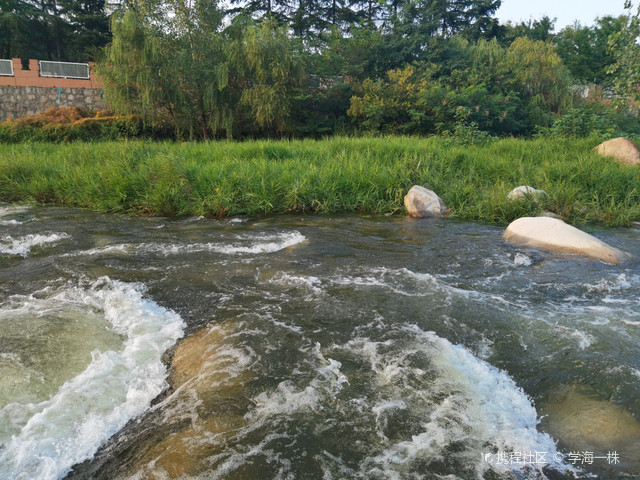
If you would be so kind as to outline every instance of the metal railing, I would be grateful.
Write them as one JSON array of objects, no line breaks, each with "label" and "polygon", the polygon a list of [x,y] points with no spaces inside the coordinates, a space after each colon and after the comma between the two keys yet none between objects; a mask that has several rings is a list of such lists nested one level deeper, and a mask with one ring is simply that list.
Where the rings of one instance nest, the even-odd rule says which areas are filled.
[{"label": "metal railing", "polygon": [[12,60],[0,59],[0,76],[14,76],[14,73]]},{"label": "metal railing", "polygon": [[39,61],[40,77],[47,77],[71,79],[90,79],[89,66],[87,63],[79,63],[63,62],[43,61]]}]

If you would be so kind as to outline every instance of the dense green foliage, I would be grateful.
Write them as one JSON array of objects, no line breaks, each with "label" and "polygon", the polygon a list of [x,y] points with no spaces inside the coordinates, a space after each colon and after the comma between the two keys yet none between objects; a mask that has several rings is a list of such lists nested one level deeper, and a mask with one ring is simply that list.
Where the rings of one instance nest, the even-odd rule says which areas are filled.
[{"label": "dense green foliage", "polygon": [[475,125],[481,130],[495,134],[518,135],[532,132],[536,126],[549,126],[552,122],[552,115],[567,107],[572,100],[568,86],[568,75],[550,44],[521,37],[514,41],[508,49],[504,49],[494,40],[489,42],[482,40],[473,44],[463,40],[457,42],[458,65],[444,76],[435,65],[422,65],[388,72],[388,79],[375,82],[367,79],[363,84],[362,95],[352,98],[349,113],[362,129],[392,133],[418,133],[425,134],[450,132],[461,126]]},{"label": "dense green foliage", "polygon": [[[538,215],[545,209],[554,212],[574,223],[595,222],[607,225],[625,225],[640,219],[640,169],[620,165],[591,152],[598,139],[569,140],[565,139],[528,141],[513,139],[495,140],[472,146],[456,137],[447,139],[398,137],[370,139],[335,138],[330,140],[175,143],[140,142],[52,144],[30,143],[0,146],[0,201],[73,205],[103,211],[151,215],[204,215],[213,216],[291,212],[357,212],[390,213],[403,211],[403,196],[413,184],[425,185],[438,193],[451,208],[453,217],[499,223],[505,223],[524,215]],[[544,189],[550,196],[541,203],[507,201],[507,193],[515,187],[524,184]]]},{"label": "dense green foliage", "polygon": [[[493,17],[501,0],[233,0],[128,0],[109,3],[111,43],[100,50],[98,72],[103,81],[108,105],[119,115],[137,115],[148,129],[171,124],[174,139],[321,137],[334,134],[391,133],[418,135],[481,131],[486,136],[525,136],[569,133],[574,136],[608,132],[631,136],[639,130],[629,98],[638,95],[638,15],[627,1],[627,16],[597,18],[592,26],[571,25],[554,34],[554,20],[547,18],[503,26]],[[104,0],[1,0],[0,5],[0,54],[83,60],[108,41]],[[582,99],[589,88],[590,100]],[[619,99],[612,108],[610,98]]]},{"label": "dense green foliage", "polygon": [[107,50],[107,57],[98,72],[104,83],[104,89],[112,107],[120,113],[135,113],[155,123],[161,118],[169,117],[174,124],[179,137],[185,131],[192,134],[198,130],[205,139],[208,130],[230,129],[229,115],[224,106],[224,99],[221,93],[227,82],[221,47],[210,38],[220,29],[222,14],[206,2],[196,2],[194,9],[200,14],[194,15],[179,2],[167,3],[167,11],[159,11],[152,2],[138,10],[130,10],[121,15],[115,15],[111,26],[115,37]]},{"label": "dense green foliage", "polygon": [[174,125],[177,138],[197,138],[206,139],[210,136],[233,136],[253,134],[282,134],[288,132],[294,90],[302,75],[302,65],[295,45],[284,29],[271,20],[258,25],[244,17],[239,17],[222,33],[222,13],[206,0],[198,0],[191,11],[180,2],[163,2],[163,11],[175,12],[168,18],[153,2],[145,3],[143,11],[131,10],[113,17],[112,26],[114,40],[106,50],[106,57],[97,70],[104,83],[105,95],[114,109],[120,113],[137,114],[154,125],[169,120]]},{"label": "dense green foliage", "polygon": [[625,0],[625,8],[629,9],[629,14],[625,20],[622,28],[610,37],[610,43],[611,51],[614,53],[616,62],[610,67],[609,71],[615,75],[615,83],[617,88],[617,92],[623,96],[623,101],[629,96],[637,102],[640,101],[640,46],[637,41],[640,36],[640,4],[635,14],[632,14],[632,4],[629,0]]},{"label": "dense green foliage", "polygon": [[[113,41],[99,70],[105,81],[105,95],[117,113],[136,113],[150,123],[169,120],[174,124],[177,138],[317,137],[339,133],[449,134],[472,128],[494,136],[526,136],[564,131],[586,107],[590,123],[614,122],[608,130],[630,135],[638,129],[624,108],[602,109],[587,107],[571,86],[593,80],[608,85],[614,80],[606,71],[615,61],[613,52],[608,50],[609,38],[626,25],[626,20],[605,17],[589,28],[576,25],[553,35],[553,22],[546,17],[534,23],[500,26],[490,17],[501,2],[494,0],[407,0],[394,2],[321,4],[320,0],[309,0],[303,9],[271,0],[250,2],[241,9],[223,11],[208,0],[186,4],[183,0],[130,0],[128,9],[112,17]],[[571,128],[571,136],[589,133],[583,128]],[[222,18],[236,13],[227,25]]]},{"label": "dense green foliage", "polygon": [[105,0],[0,0],[0,58],[30,58],[48,60],[86,62],[95,58],[99,48],[104,46],[110,39],[107,14],[105,12]]},{"label": "dense green foliage", "polygon": [[597,19],[592,27],[582,26],[578,24],[567,27],[557,34],[554,39],[556,46],[556,51],[571,73],[574,80],[579,83],[586,84],[594,83],[608,87],[613,84],[614,78],[609,72],[615,61],[615,52],[610,49],[609,39],[625,26],[627,20],[623,16],[617,18],[607,16]]}]

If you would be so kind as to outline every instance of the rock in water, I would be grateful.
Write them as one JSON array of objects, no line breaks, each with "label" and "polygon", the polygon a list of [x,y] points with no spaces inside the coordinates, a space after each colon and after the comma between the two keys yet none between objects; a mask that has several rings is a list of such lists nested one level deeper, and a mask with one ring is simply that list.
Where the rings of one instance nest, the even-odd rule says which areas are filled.
[{"label": "rock in water", "polygon": [[573,388],[569,387],[540,405],[544,429],[559,441],[561,445],[571,451],[588,451],[603,455],[615,451],[619,454],[620,466],[637,461],[640,457],[640,423],[625,409],[608,401],[593,398]]},{"label": "rock in water", "polygon": [[419,218],[426,217],[443,217],[449,214],[449,209],[438,195],[434,192],[421,186],[414,185],[404,197],[404,204],[410,216]]},{"label": "rock in water", "polygon": [[582,255],[608,263],[617,265],[626,258],[627,254],[578,229],[567,224],[561,220],[547,217],[523,217],[512,222],[504,232],[504,237],[511,243],[539,248],[555,252]]},{"label": "rock in water", "polygon": [[534,201],[537,201],[547,196],[547,194],[545,191],[536,189],[530,186],[519,186],[511,191],[508,195],[508,200],[517,200],[529,198]]},{"label": "rock in water", "polygon": [[[164,409],[164,421],[148,427],[143,440],[128,449],[129,464],[124,471],[128,474],[122,478],[167,479],[196,477],[208,468],[207,459],[221,454],[225,450],[227,440],[245,426],[246,400],[243,393],[243,387],[252,377],[246,368],[243,350],[236,345],[234,335],[240,327],[234,322],[228,321],[203,328],[183,340],[176,348],[172,359],[169,380],[171,387],[166,398],[161,404]],[[116,475],[109,478],[121,478]]]},{"label": "rock in water", "polygon": [[594,148],[600,155],[614,158],[619,163],[626,165],[636,165],[640,164],[640,149],[631,141],[623,137],[620,137],[603,142]]}]

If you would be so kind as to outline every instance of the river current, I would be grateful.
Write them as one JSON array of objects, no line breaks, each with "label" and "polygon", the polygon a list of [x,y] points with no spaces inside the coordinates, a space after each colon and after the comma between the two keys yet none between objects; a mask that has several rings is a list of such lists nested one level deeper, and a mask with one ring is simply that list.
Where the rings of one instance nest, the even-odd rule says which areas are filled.
[{"label": "river current", "polygon": [[399,479],[481,479],[640,478],[640,229],[592,230],[596,236],[636,258],[621,266],[511,245],[502,240],[503,227],[444,219],[418,220],[400,216],[283,216],[264,218],[132,218],[64,208],[0,206],[0,479]]}]

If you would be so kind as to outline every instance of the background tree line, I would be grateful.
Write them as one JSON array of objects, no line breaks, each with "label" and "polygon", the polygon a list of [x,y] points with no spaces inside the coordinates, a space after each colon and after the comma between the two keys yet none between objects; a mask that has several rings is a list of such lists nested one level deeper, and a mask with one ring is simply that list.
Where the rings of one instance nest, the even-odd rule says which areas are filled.
[{"label": "background tree line", "polygon": [[110,41],[109,20],[105,7],[105,0],[0,0],[0,58],[21,58],[25,60],[30,58],[46,60],[85,62],[98,58],[100,49]]},{"label": "background tree line", "polygon": [[554,128],[569,135],[608,130],[636,132],[636,117],[608,100],[579,102],[570,86],[591,83],[629,93],[635,90],[632,74],[637,57],[638,14],[631,11],[625,16],[600,18],[591,26],[573,25],[553,34],[554,22],[547,17],[529,22],[500,24],[493,16],[501,0],[234,0],[220,4],[215,0],[124,0],[108,5],[102,0],[0,0],[0,56],[75,61],[98,60],[106,96],[116,112],[140,115],[149,124],[170,124],[179,138],[282,136],[314,136],[359,131],[423,134],[480,131],[496,135],[529,135]]}]

